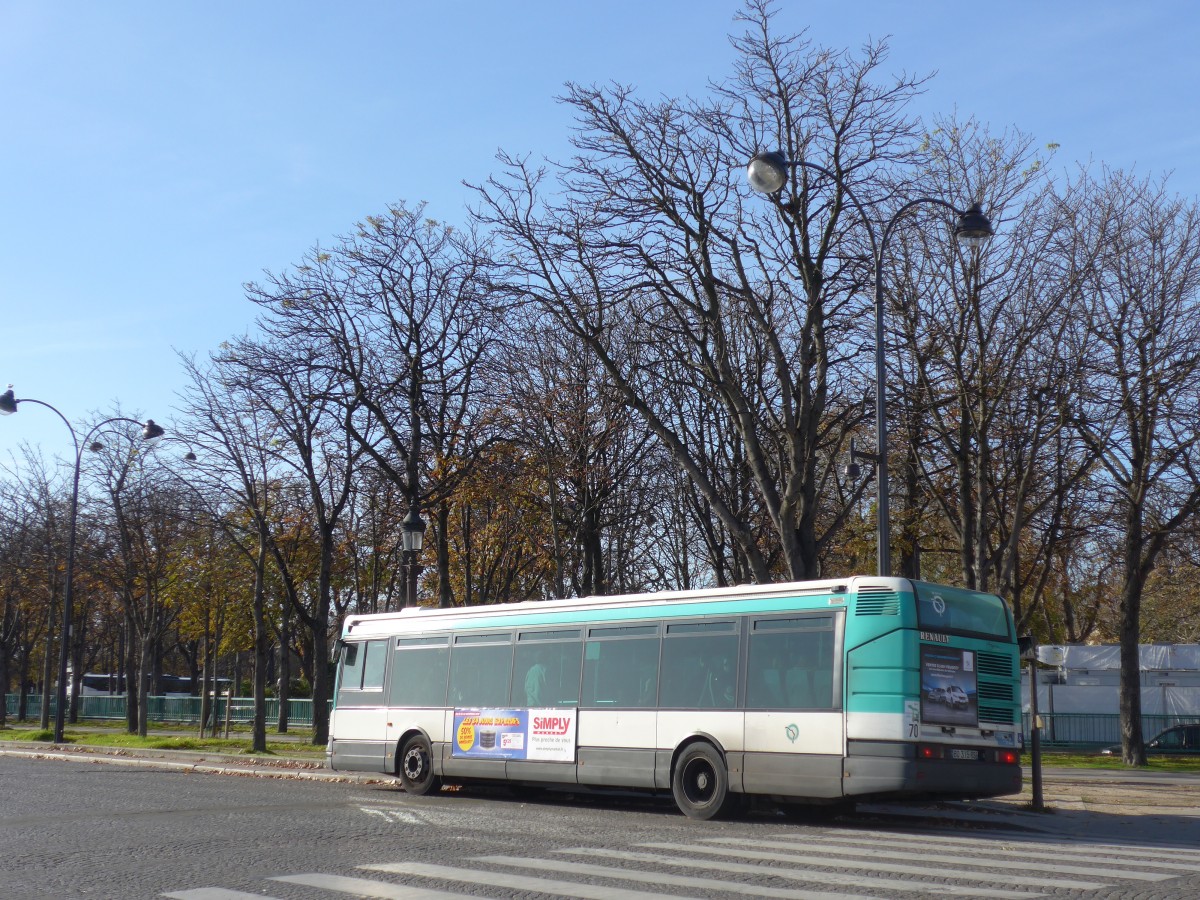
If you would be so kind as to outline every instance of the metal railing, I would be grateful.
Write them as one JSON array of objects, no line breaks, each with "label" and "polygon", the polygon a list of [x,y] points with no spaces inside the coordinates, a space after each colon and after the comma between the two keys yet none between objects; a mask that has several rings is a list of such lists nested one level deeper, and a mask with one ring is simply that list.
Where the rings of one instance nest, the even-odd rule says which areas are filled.
[{"label": "metal railing", "polygon": [[[1062,749],[1090,750],[1121,743],[1120,714],[1072,713],[1040,714],[1041,724],[1040,736],[1043,747]],[[156,722],[199,725],[201,697],[148,697],[149,720]],[[79,718],[90,720],[125,720],[125,699],[123,695],[91,695],[79,697]],[[214,721],[220,725],[226,718],[226,706],[231,702],[229,718],[232,723],[247,724],[253,720],[253,699],[247,697],[219,698],[215,700]],[[1143,739],[1149,740],[1162,731],[1175,725],[1199,723],[1199,717],[1182,715],[1142,715]],[[312,699],[289,699],[288,723],[297,727],[312,726]],[[26,721],[38,721],[41,710],[41,695],[29,695],[26,699]],[[19,708],[19,695],[9,694],[5,697],[7,714],[11,724]],[[266,721],[273,722],[278,720],[279,701],[276,697],[266,700]],[[1031,734],[1030,714],[1024,713],[1022,724],[1027,747]],[[50,697],[50,715],[55,712],[55,697]]]},{"label": "metal railing", "polygon": [[[148,700],[148,717],[149,721],[179,724],[200,724],[201,697],[182,697],[150,696]],[[87,695],[78,698],[78,715],[81,720],[124,720],[126,716],[126,697],[122,695]],[[214,700],[215,708],[211,720],[219,724],[225,722],[227,705],[231,723],[248,724],[253,720],[253,699],[246,697],[219,697]],[[288,723],[298,727],[312,726],[313,700],[304,698],[288,700]],[[26,700],[26,721],[35,721],[41,717],[41,695],[27,695]],[[18,713],[20,697],[14,693],[5,696],[7,717],[12,721]],[[266,721],[273,722],[278,720],[280,700],[269,697],[266,702]],[[50,699],[50,715],[55,713],[56,701],[53,695]]]},{"label": "metal railing", "polygon": [[[1120,744],[1121,740],[1120,715],[1115,713],[1108,714],[1086,713],[1041,713],[1040,741],[1044,747],[1087,750]],[[1147,741],[1166,729],[1177,725],[1198,723],[1200,719],[1194,716],[1159,714],[1142,714],[1142,738]],[[1027,747],[1031,733],[1030,713],[1023,714],[1023,727]]]}]

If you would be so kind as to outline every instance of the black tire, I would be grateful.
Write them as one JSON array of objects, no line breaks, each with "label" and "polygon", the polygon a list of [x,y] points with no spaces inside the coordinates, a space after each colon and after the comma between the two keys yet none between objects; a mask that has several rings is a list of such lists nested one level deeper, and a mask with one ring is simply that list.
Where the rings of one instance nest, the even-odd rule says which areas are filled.
[{"label": "black tire", "polygon": [[440,788],[440,780],[434,775],[432,750],[429,741],[422,735],[416,735],[406,741],[401,751],[398,767],[398,773],[402,786],[407,793],[415,795],[424,795]]},{"label": "black tire", "polygon": [[699,741],[687,747],[678,758],[672,778],[672,791],[678,809],[690,818],[708,820],[727,814],[735,804],[735,795],[730,794],[728,774],[722,757],[712,745]]}]

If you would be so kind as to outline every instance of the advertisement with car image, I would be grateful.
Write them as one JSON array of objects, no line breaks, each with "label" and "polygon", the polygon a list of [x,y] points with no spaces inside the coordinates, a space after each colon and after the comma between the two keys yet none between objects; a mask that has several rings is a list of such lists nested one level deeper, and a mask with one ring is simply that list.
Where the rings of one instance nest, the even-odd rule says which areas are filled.
[{"label": "advertisement with car image", "polygon": [[952,726],[974,726],[978,724],[977,685],[975,653],[969,650],[923,644],[921,648],[921,719],[923,723]]}]

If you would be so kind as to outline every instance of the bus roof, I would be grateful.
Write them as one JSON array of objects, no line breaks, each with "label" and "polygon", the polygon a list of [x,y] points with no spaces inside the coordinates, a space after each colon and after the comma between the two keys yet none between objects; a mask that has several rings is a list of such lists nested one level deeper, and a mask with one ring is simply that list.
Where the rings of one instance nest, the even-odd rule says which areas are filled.
[{"label": "bus roof", "polygon": [[350,616],[345,620],[342,639],[409,632],[435,631],[508,624],[537,624],[536,619],[542,618],[581,622],[593,619],[588,613],[610,613],[625,608],[659,607],[672,604],[725,603],[748,600],[846,594],[862,586],[911,592],[912,588],[908,579],[853,576],[849,578],[650,593],[560,599],[444,609],[416,607],[387,613]]}]

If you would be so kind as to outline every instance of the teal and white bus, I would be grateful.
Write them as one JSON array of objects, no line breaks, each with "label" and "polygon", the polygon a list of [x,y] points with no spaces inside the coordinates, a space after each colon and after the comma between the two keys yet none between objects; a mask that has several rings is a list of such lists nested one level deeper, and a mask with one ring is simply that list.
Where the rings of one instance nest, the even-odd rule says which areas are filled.
[{"label": "teal and white bus", "polygon": [[704,820],[728,811],[749,795],[770,798],[786,809],[815,804],[843,806],[871,798],[976,798],[1016,793],[1022,788],[1018,653],[1011,610],[994,595],[896,578],[855,577],[837,580],[590,598],[352,616],[344,623],[327,755],[331,769],[394,774],[408,793],[426,794],[444,782],[501,781],[526,785],[671,792],[682,813]]}]

